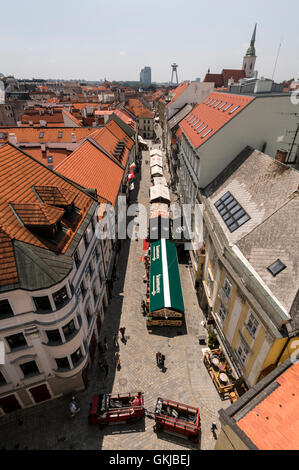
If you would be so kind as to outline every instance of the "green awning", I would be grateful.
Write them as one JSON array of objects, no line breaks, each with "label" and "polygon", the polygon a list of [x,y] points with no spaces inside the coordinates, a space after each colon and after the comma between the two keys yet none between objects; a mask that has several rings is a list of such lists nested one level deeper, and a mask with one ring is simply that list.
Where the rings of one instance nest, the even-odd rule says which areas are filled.
[{"label": "green awning", "polygon": [[175,244],[167,240],[163,239],[152,243],[151,244],[150,280],[150,312],[152,312],[164,308],[168,308],[176,310],[180,312],[184,312],[184,305],[181,285],[176,248]]}]

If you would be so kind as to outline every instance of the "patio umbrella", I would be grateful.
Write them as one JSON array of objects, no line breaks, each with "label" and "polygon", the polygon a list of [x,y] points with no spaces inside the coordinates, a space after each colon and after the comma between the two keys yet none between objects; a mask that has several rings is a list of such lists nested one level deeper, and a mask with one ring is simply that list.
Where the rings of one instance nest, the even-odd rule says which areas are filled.
[{"label": "patio umbrella", "polygon": [[136,167],[136,166],[135,162],[131,162],[133,163],[129,166],[129,169],[132,169]]},{"label": "patio umbrella", "polygon": [[130,172],[127,178],[129,180],[136,178],[135,177],[134,173],[132,172]]}]

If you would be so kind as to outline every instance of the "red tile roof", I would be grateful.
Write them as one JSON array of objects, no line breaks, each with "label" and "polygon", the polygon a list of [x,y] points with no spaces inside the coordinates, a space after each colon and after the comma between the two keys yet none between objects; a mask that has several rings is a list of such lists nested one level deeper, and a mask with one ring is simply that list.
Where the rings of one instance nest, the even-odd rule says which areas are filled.
[{"label": "red tile roof", "polygon": [[211,83],[215,83],[215,87],[219,87],[223,85],[223,78],[222,74],[213,74],[207,73],[203,81],[206,82]]},{"label": "red tile roof", "polygon": [[118,164],[99,149],[89,140],[87,140],[55,169],[61,174],[86,188],[92,188],[96,189],[98,193],[113,204],[115,204],[116,200],[123,177],[124,171]]},{"label": "red tile roof", "polygon": [[185,81],[178,85],[176,89],[170,93],[174,95],[173,96],[171,100],[168,104],[167,106],[168,106],[175,101],[176,101],[179,96],[189,87],[190,83],[190,81]]},{"label": "red tile roof", "polygon": [[271,393],[262,401],[236,423],[239,427],[260,450],[298,450],[299,422],[299,361],[290,367],[275,380],[280,386]]},{"label": "red tile roof", "polygon": [[245,78],[245,71],[242,69],[223,69],[222,73],[223,79],[223,85],[226,86],[228,85],[228,82],[230,78],[234,78],[234,82],[238,82],[240,79]]},{"label": "red tile roof", "polygon": [[224,93],[213,92],[204,100],[195,106],[191,112],[180,122],[180,127],[194,147],[197,148],[204,143],[216,133],[221,128],[232,119],[247,106],[250,102],[254,100],[254,97]]},{"label": "red tile roof", "polygon": [[127,114],[124,110],[115,109],[114,111],[113,109],[113,114],[115,114],[117,116],[128,125],[133,129],[136,130],[136,122],[133,120],[131,116]]},{"label": "red tile roof", "polygon": [[67,110],[63,110],[63,115],[67,117],[73,121],[77,126],[81,127],[82,125],[81,121],[78,119],[72,114],[68,111]]},{"label": "red tile roof", "polygon": [[[17,277],[15,259],[13,255],[13,249],[12,240],[18,240],[26,243],[55,251],[65,252],[81,224],[86,214],[93,203],[93,199],[75,186],[47,168],[20,150],[9,144],[6,144],[0,147],[0,185],[1,189],[0,196],[0,258],[1,262],[0,275],[0,285],[5,285],[16,282]],[[66,190],[76,195],[75,204],[80,212],[76,227],[70,226],[66,220],[62,219],[68,234],[59,248],[53,245],[24,226],[16,215],[17,210],[25,221],[30,220],[23,211],[23,206],[31,207],[33,212],[39,205],[45,207],[41,203],[33,189],[34,185],[58,187],[62,192]],[[45,217],[52,222],[62,209],[54,207],[46,209]]]},{"label": "red tile roof", "polygon": [[145,106],[143,104],[139,99],[131,98],[127,106],[127,109],[131,112],[137,117],[146,118],[153,118],[154,116],[153,112],[150,110]]},{"label": "red tile roof", "polygon": [[[87,128],[79,127],[68,127],[61,129],[61,127],[55,128],[54,127],[48,128],[49,127],[43,128],[45,127],[0,127],[0,133],[7,133],[8,135],[6,139],[0,139],[0,143],[3,142],[7,142],[10,133],[14,133],[17,138],[17,145],[20,143],[32,143],[40,142],[38,143],[57,142],[72,142],[72,134],[74,134],[77,142],[91,134],[95,129],[91,127]],[[44,137],[40,137],[42,131]],[[61,138],[59,136],[61,132]]]},{"label": "red tile roof", "polygon": [[24,203],[26,204],[12,202],[11,205],[14,211],[25,226],[43,226],[52,225],[62,218],[64,214],[64,209],[52,206],[47,204],[41,203]]}]

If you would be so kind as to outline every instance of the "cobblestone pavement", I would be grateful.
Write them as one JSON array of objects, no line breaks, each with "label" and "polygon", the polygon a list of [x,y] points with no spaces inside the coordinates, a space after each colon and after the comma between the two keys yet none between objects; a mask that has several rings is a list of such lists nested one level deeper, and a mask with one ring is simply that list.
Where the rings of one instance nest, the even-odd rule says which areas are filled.
[{"label": "cobblestone pavement", "polygon": [[[100,339],[107,337],[109,346],[107,356],[109,367],[108,377],[104,380],[104,374],[98,367],[96,359],[89,372],[89,386],[85,391],[76,394],[80,402],[81,412],[73,418],[69,416],[68,407],[69,398],[65,397],[45,403],[35,408],[27,409],[0,419],[0,445],[7,449],[53,449],[156,450],[212,449],[216,443],[210,429],[212,421],[218,422],[218,409],[227,407],[230,403],[221,400],[203,363],[202,346],[199,345],[198,336],[207,333],[201,324],[203,314],[198,304],[188,265],[180,264],[180,272],[185,306],[186,331],[178,335],[178,328],[165,327],[152,331],[147,330],[144,317],[141,311],[141,302],[145,297],[146,285],[143,278],[145,274],[144,264],[140,259],[144,254],[142,240],[123,240],[116,273],[117,279],[114,283],[112,300],[107,309]],[[154,410],[157,398],[161,396],[200,408],[202,433],[200,443],[196,445],[175,436],[163,433],[156,435],[153,431],[153,419],[148,416],[134,425],[111,426],[101,431],[96,425],[89,425],[87,419],[92,393],[136,391],[140,390],[144,392],[146,410]],[[150,169],[149,160],[149,152],[143,152],[142,167],[136,182],[136,188],[132,194],[132,199],[149,206]],[[116,371],[112,336],[122,326],[126,326],[127,343],[119,342],[121,369]],[[159,349],[166,357],[166,371],[162,372],[156,365],[155,354]],[[141,183],[138,191],[138,180],[141,176]]]}]

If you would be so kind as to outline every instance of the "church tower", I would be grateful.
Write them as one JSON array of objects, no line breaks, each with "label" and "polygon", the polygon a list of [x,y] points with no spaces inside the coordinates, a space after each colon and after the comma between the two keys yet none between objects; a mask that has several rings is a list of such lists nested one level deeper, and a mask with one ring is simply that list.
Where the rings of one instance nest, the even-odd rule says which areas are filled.
[{"label": "church tower", "polygon": [[255,47],[256,31],[257,24],[256,23],[251,40],[250,45],[243,60],[243,69],[245,73],[246,78],[252,78],[254,75],[254,71],[256,59]]}]

